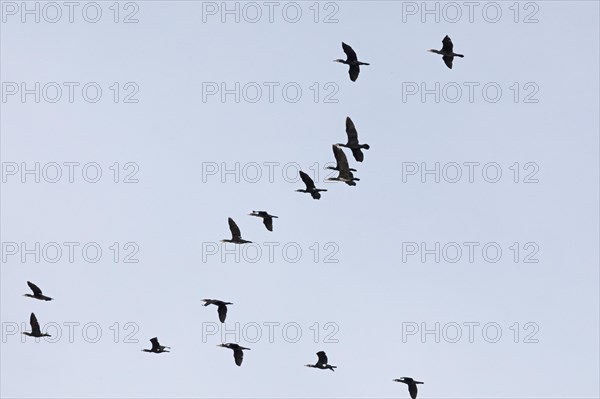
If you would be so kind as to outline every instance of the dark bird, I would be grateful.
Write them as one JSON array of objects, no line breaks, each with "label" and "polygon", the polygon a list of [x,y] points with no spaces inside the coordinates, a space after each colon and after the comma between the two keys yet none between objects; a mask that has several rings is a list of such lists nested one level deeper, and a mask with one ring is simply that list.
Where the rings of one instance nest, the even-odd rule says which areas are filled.
[{"label": "dark bird", "polygon": [[367,150],[371,147],[367,144],[359,144],[358,138],[358,134],[354,124],[350,117],[346,117],[346,131],[348,138],[347,144],[338,143],[337,145],[348,148],[350,148],[356,161],[361,162],[365,159],[361,149],[365,149]]},{"label": "dark bird", "polygon": [[359,181],[360,179],[354,177],[348,164],[347,158],[342,149],[337,145],[332,145],[333,150],[335,158],[337,163],[336,168],[330,167],[328,169],[338,170],[338,177],[332,178],[327,178],[327,180],[334,181],[342,181],[351,186],[355,186],[356,185],[355,181]]},{"label": "dark bird", "polygon": [[241,238],[241,233],[239,228],[232,218],[228,218],[229,227],[232,235],[232,239],[224,239],[220,241],[222,242],[226,242],[238,244],[251,243],[253,242],[249,241],[248,241]]},{"label": "dark bird", "polygon": [[225,322],[227,313],[227,306],[225,305],[230,305],[234,303],[229,302],[225,302],[220,300],[208,299],[204,299],[201,301],[205,302],[203,306],[207,306],[213,304],[217,306],[218,307],[217,309],[220,322],[223,323]]},{"label": "dark bird", "polygon": [[297,192],[310,193],[313,199],[317,200],[321,198],[321,196],[320,192],[324,192],[328,190],[324,189],[317,189],[313,181],[307,174],[302,171],[299,171],[300,176],[302,180],[306,186],[306,189],[299,189],[295,191]]},{"label": "dark bird", "polygon": [[260,217],[263,219],[263,222],[266,227],[269,231],[273,231],[273,218],[278,218],[278,216],[271,215],[269,214],[265,211],[252,211],[252,213],[248,215]]},{"label": "dark bird", "polygon": [[430,49],[426,51],[442,55],[443,60],[446,65],[449,69],[452,69],[452,63],[455,56],[463,59],[464,55],[455,53],[453,51],[453,44],[450,38],[446,35],[442,41],[443,45],[441,50]]},{"label": "dark bird", "polygon": [[142,351],[152,353],[156,353],[171,352],[165,349],[169,349],[171,348],[167,346],[163,346],[159,344],[157,337],[155,337],[149,340],[152,344],[152,348],[150,349],[142,349]]},{"label": "dark bird", "polygon": [[242,347],[237,344],[229,343],[224,343],[226,344],[221,344],[216,346],[228,348],[233,350],[234,357],[235,363],[237,366],[241,366],[243,359],[243,350],[250,350],[250,348],[248,348]]},{"label": "dark bird", "polygon": [[329,369],[332,371],[336,371],[333,369],[338,367],[337,366],[333,366],[328,364],[328,359],[325,352],[324,351],[320,351],[316,353],[318,357],[318,359],[317,363],[313,365],[309,364],[308,364],[304,366],[308,367],[323,369]]},{"label": "dark bird", "polygon": [[394,379],[393,381],[397,382],[401,382],[407,384],[408,386],[409,393],[412,399],[416,399],[418,390],[417,388],[417,384],[423,384],[423,382],[416,381],[409,377],[403,377],[400,379]]},{"label": "dark bird", "polygon": [[42,294],[42,290],[36,285],[33,283],[29,281],[27,281],[28,287],[32,290],[33,294],[34,295],[28,294],[24,294],[24,296],[37,299],[39,300],[50,301],[54,299],[49,297],[48,297]]},{"label": "dark bird", "polygon": [[342,47],[347,57],[346,60],[337,59],[333,61],[349,65],[349,75],[352,82],[356,81],[360,72],[359,65],[370,65],[370,64],[358,61],[357,55],[353,49],[348,45],[342,42]]},{"label": "dark bird", "polygon": [[40,326],[36,317],[34,313],[31,313],[30,318],[31,332],[22,332],[22,334],[29,336],[38,338],[41,337],[51,337],[51,335],[44,333],[41,332]]}]

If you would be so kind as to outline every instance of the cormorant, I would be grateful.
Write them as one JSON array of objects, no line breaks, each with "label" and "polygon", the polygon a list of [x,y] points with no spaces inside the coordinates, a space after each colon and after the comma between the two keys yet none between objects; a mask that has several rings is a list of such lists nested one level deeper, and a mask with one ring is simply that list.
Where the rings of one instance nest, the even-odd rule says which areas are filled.
[{"label": "cormorant", "polygon": [[24,296],[37,299],[39,300],[50,301],[54,299],[49,297],[48,297],[42,294],[42,290],[36,285],[33,283],[29,281],[27,281],[28,287],[32,290],[33,294],[34,295],[28,294],[24,294]]},{"label": "cormorant", "polygon": [[313,199],[317,200],[321,198],[321,196],[320,192],[324,192],[328,190],[326,189],[317,189],[313,181],[307,174],[302,171],[299,171],[300,176],[302,180],[306,186],[306,189],[299,189],[295,191],[297,192],[310,193]]},{"label": "cormorant", "polygon": [[41,332],[40,326],[36,317],[34,313],[31,313],[30,318],[31,332],[22,332],[22,334],[29,336],[38,338],[41,337],[51,337],[51,335],[44,333]]},{"label": "cormorant", "polygon": [[427,50],[427,51],[442,55],[443,56],[443,60],[446,65],[449,69],[452,69],[452,63],[455,56],[463,58],[465,55],[454,53],[453,50],[453,44],[450,38],[446,35],[442,41],[443,45],[442,49],[440,50],[431,49]]},{"label": "cormorant", "polygon": [[412,399],[416,399],[417,397],[417,384],[425,384],[422,382],[416,381],[409,377],[403,377],[400,379],[394,379],[393,381],[397,382],[401,382],[407,384],[408,386],[409,393]]},{"label": "cormorant", "polygon": [[232,235],[232,239],[224,239],[220,241],[222,242],[226,242],[238,244],[251,243],[253,242],[249,241],[248,241],[241,238],[241,233],[239,228],[232,218],[228,218],[229,227]]},{"label": "cormorant", "polygon": [[353,49],[348,45],[342,42],[342,47],[347,57],[346,60],[337,59],[333,61],[349,65],[349,75],[352,82],[356,81],[360,72],[359,65],[370,65],[370,64],[358,61],[357,55]]},{"label": "cormorant", "polygon": [[235,362],[237,366],[241,366],[243,359],[243,350],[250,350],[250,348],[241,347],[240,345],[232,343],[224,343],[226,344],[221,344],[216,346],[228,348],[233,350],[234,358]]},{"label": "cormorant", "polygon": [[223,323],[225,322],[227,313],[227,306],[225,305],[230,305],[234,303],[229,302],[225,302],[220,300],[208,299],[204,299],[201,301],[205,302],[203,306],[207,306],[213,304],[219,307],[217,309],[220,322]]},{"label": "cormorant", "polygon": [[333,366],[328,364],[328,359],[325,352],[324,351],[320,351],[316,353],[318,357],[318,359],[317,363],[313,365],[309,364],[308,364],[304,366],[308,367],[323,369],[329,369],[332,371],[336,371],[333,369],[338,367],[337,366]]},{"label": "cormorant", "polygon": [[260,217],[263,219],[263,222],[266,227],[269,231],[273,231],[273,218],[278,218],[278,216],[270,215],[265,211],[252,211],[252,213],[248,215]]},{"label": "cormorant", "polygon": [[361,150],[362,148],[367,150],[371,147],[367,144],[359,144],[358,138],[358,134],[354,124],[350,117],[346,117],[346,131],[348,138],[347,144],[338,143],[337,145],[344,147],[350,148],[356,161],[361,162],[364,160],[364,155]]},{"label": "cormorant", "polygon": [[157,337],[155,337],[149,340],[152,344],[152,348],[150,349],[142,349],[142,351],[152,353],[156,353],[171,352],[165,349],[169,349],[171,348],[167,346],[163,346],[159,344]]},{"label": "cormorant", "polygon": [[355,186],[356,185],[355,181],[359,181],[360,179],[354,177],[352,173],[349,168],[348,162],[343,150],[337,145],[332,145],[333,150],[337,163],[336,168],[328,167],[331,169],[337,170],[339,172],[338,177],[332,178],[327,178],[327,180],[334,181],[342,181],[351,186]]}]

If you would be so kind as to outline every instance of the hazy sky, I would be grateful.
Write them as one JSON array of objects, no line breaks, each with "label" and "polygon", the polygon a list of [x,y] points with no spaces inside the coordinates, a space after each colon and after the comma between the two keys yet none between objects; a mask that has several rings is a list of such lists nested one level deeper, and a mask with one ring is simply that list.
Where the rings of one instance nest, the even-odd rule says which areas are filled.
[{"label": "hazy sky", "polygon": [[[1,2],[1,154],[2,158],[1,397],[80,397],[375,398],[409,397],[406,386],[391,381],[405,375],[419,380],[419,398],[591,398],[599,396],[599,139],[599,3],[594,1],[478,2],[231,2],[167,1],[45,3]],[[356,187],[328,181],[333,143],[345,142],[345,117],[353,118],[361,141],[370,145],[361,164],[346,153],[359,181]],[[366,65],[355,83],[348,79],[348,67],[331,61],[344,57],[340,42],[349,43]],[[446,34],[465,58],[455,59],[452,71],[428,48],[439,49]],[[303,187],[296,173],[301,167],[326,191],[318,202],[295,190]],[[221,246],[218,240],[231,237],[226,218],[232,217],[251,244]],[[231,301],[226,326],[219,324],[215,306],[201,307],[203,297]],[[235,366],[231,350],[215,347],[223,341],[249,346],[242,367]],[[37,340],[25,336],[31,311],[52,338]],[[55,300],[45,303],[24,297],[29,279]],[[337,372],[305,368],[324,349]],[[271,233],[249,212],[264,209],[277,216]],[[158,355],[141,352],[155,336],[173,351]]]}]

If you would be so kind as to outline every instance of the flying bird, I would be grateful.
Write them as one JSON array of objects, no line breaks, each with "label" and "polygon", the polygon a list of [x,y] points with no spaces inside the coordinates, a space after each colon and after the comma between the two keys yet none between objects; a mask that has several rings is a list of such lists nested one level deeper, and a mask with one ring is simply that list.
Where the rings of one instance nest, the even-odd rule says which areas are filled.
[{"label": "flying bird", "polygon": [[459,57],[463,59],[464,55],[455,53],[453,51],[453,44],[449,36],[446,35],[442,41],[443,45],[441,50],[430,49],[426,51],[442,55],[443,60],[446,65],[449,69],[452,69],[452,65],[454,57]]},{"label": "flying bird", "polygon": [[325,352],[324,351],[320,351],[316,353],[318,357],[318,359],[317,363],[313,365],[309,364],[308,364],[304,366],[308,367],[323,369],[329,369],[332,371],[336,371],[333,369],[337,368],[337,366],[333,366],[328,364],[328,359]]},{"label": "flying bird", "polygon": [[42,290],[36,285],[33,283],[29,281],[27,281],[28,287],[32,290],[33,294],[24,294],[24,296],[37,299],[39,300],[50,301],[54,299],[49,297],[48,297],[42,294]]},{"label": "flying bird", "polygon": [[306,189],[297,189],[296,192],[310,193],[313,199],[318,200],[322,197],[321,196],[320,192],[324,192],[328,190],[324,189],[320,189],[316,188],[314,182],[307,174],[302,171],[299,171],[300,176],[302,180],[306,186]]},{"label": "flying bird", "polygon": [[216,346],[232,349],[233,351],[235,363],[237,366],[241,366],[243,359],[243,350],[250,350],[250,348],[246,348],[241,346],[237,344],[229,343],[224,343],[226,344],[221,344]]},{"label": "flying bird", "polygon": [[225,305],[230,305],[234,303],[229,302],[225,302],[220,300],[208,299],[204,299],[201,301],[205,302],[203,306],[207,306],[213,304],[217,306],[218,307],[217,309],[220,322],[223,323],[225,322],[227,313],[227,306]]},{"label": "flying bird", "polygon": [[142,349],[142,351],[152,353],[156,353],[171,352],[165,349],[169,349],[171,348],[167,346],[163,346],[159,344],[157,337],[155,337],[149,340],[152,344],[152,348],[150,349]]},{"label": "flying bird", "polygon": [[52,336],[46,333],[42,333],[40,327],[39,323],[34,313],[31,313],[30,318],[31,332],[22,332],[22,334],[29,336],[38,338],[43,337],[50,337]]},{"label": "flying bird", "polygon": [[349,167],[346,155],[345,155],[343,150],[337,145],[332,145],[333,150],[336,160],[337,164],[335,168],[329,166],[329,169],[337,170],[339,172],[337,177],[331,178],[327,178],[327,180],[334,181],[342,181],[351,186],[356,186],[355,181],[359,181],[361,179],[355,178]]},{"label": "flying bird", "polygon": [[259,217],[263,219],[263,222],[266,227],[269,231],[273,231],[273,218],[278,218],[278,216],[271,215],[269,214],[265,211],[252,211],[252,213],[248,215]]},{"label": "flying bird", "polygon": [[346,131],[348,138],[347,144],[338,143],[337,145],[343,147],[350,148],[356,161],[361,162],[364,160],[364,155],[362,152],[362,148],[367,150],[371,147],[367,144],[359,144],[358,135],[357,131],[353,122],[348,116],[346,119]]},{"label": "flying bird", "polygon": [[393,381],[397,382],[401,382],[407,384],[408,386],[409,393],[412,399],[416,399],[418,390],[417,388],[417,384],[425,384],[422,382],[416,381],[409,377],[403,377],[400,379],[394,379]]},{"label": "flying bird", "polygon": [[224,239],[220,241],[222,242],[226,242],[238,244],[251,243],[253,242],[242,239],[240,230],[239,228],[232,218],[228,218],[229,227],[232,235],[232,239]]},{"label": "flying bird", "polygon": [[358,61],[357,55],[353,49],[348,45],[342,42],[342,47],[347,57],[346,60],[337,59],[333,61],[349,65],[349,75],[352,82],[356,81],[360,72],[360,65],[370,65],[370,64]]}]

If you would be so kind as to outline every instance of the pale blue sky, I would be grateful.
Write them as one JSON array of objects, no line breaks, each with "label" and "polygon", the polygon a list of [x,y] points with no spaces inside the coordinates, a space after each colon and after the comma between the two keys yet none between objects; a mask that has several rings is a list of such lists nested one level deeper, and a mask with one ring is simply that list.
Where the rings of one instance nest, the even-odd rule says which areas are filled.
[{"label": "pale blue sky", "polygon": [[[70,184],[65,173],[59,183],[21,181],[19,172],[2,183],[1,353],[1,397],[187,397],[270,398],[408,397],[406,386],[391,381],[408,375],[426,383],[419,387],[419,398],[598,398],[599,348],[598,160],[599,56],[598,2],[543,1],[520,5],[519,22],[515,24],[513,2],[498,2],[503,14],[498,23],[487,22],[477,7],[472,24],[465,15],[455,24],[402,13],[417,3],[348,1],[320,5],[320,22],[314,23],[314,2],[298,2],[303,14],[298,23],[287,22],[276,7],[273,23],[225,20],[201,11],[222,3],[139,1],[134,24],[113,23],[113,2],[99,2],[103,15],[98,23],[86,23],[77,7],[72,24],[64,17],[57,23],[25,21],[2,2],[1,48],[2,114],[0,125],[3,173],[22,163],[50,168],[52,162],[98,163],[103,173],[99,183],[88,183],[78,173]],[[333,160],[331,144],[345,141],[345,116],[353,118],[362,141],[371,145],[360,165],[345,151],[360,180],[356,187],[323,181],[323,167]],[[432,167],[436,164],[497,163],[503,172],[499,183],[487,183],[478,171],[473,182],[422,182],[418,176],[401,177],[409,162]],[[231,301],[226,328],[262,326],[262,337],[253,343],[240,334],[238,343],[249,348],[241,368],[234,365],[231,351],[216,347],[222,337],[201,335],[218,321],[215,307],[201,307],[203,297]],[[403,263],[403,242],[425,244],[479,242],[472,264],[465,255],[455,263],[410,256]],[[229,236],[227,217],[234,217],[244,236],[264,250],[256,263],[249,248],[239,262],[204,252],[211,244]],[[69,263],[66,248],[56,264],[7,254],[11,243],[78,242],[74,262]],[[265,92],[257,103],[210,95],[203,101],[203,84],[277,83],[273,103]],[[21,83],[78,82],[73,103],[64,95],[56,104],[6,94]],[[293,191],[303,185],[284,180],[281,166],[294,162],[313,175],[315,165],[321,172],[317,185],[328,189],[319,202]],[[403,88],[416,84],[433,88],[438,81],[441,87],[464,87],[463,97],[455,103],[403,94]],[[43,326],[61,325],[61,336],[53,343],[19,336],[32,311]],[[241,171],[259,163],[263,177],[255,184],[241,177],[202,174],[214,163],[232,168],[239,161]],[[366,65],[356,83],[348,80],[347,67],[331,61],[343,57],[341,41],[351,44]],[[451,335],[454,322],[462,327],[463,338],[452,344],[450,335],[401,337],[409,326],[433,328],[437,322]],[[452,71],[425,49],[439,48],[446,33],[464,58],[455,60]],[[54,301],[45,304],[25,297],[27,279],[38,284]],[[104,92],[98,103],[85,102],[79,89],[88,82],[97,82]],[[494,264],[484,260],[479,249],[491,241],[502,248],[502,258]],[[279,216],[272,234],[249,211],[262,209]],[[324,349],[336,373],[305,368]],[[98,263],[86,262],[80,248],[93,241],[104,251]],[[154,335],[173,352],[160,355],[141,353]],[[87,323],[97,323],[103,334],[97,343],[87,342],[80,329]],[[503,330],[497,343],[488,343],[480,331],[489,322]],[[487,83],[503,89],[498,103],[483,99],[480,89]],[[303,334],[296,343],[282,336],[281,326],[296,322]],[[289,83],[303,90],[298,102],[284,100],[280,88]],[[138,263],[122,263],[128,241],[136,243]],[[137,164],[136,184],[122,183],[128,161]],[[528,161],[537,165],[537,183],[522,183]],[[296,264],[288,261],[280,249],[285,246],[303,250]],[[325,342],[325,322],[335,326],[337,343]],[[536,343],[526,343],[526,322],[537,327]],[[473,102],[468,102],[465,84],[478,84]],[[136,103],[123,103],[123,95],[137,87]],[[522,258],[535,246],[537,263],[524,263]],[[268,162],[278,163],[272,183],[266,176]],[[472,343],[467,338],[469,322],[479,323]],[[119,20],[137,8],[120,3]],[[66,323],[80,323],[70,343]],[[323,16],[334,10],[338,23],[322,23]],[[119,183],[113,183],[113,163],[120,162]],[[267,258],[267,243],[276,243],[273,262]],[[271,343],[266,323],[279,323]],[[335,91],[336,103],[324,103],[322,95]],[[512,180],[515,161],[522,170],[517,184]],[[535,90],[536,103],[525,103],[523,96]],[[119,103],[113,102],[114,81],[120,86]],[[521,246],[519,263],[513,260],[515,241]],[[113,261],[115,241],[120,244],[119,263]],[[522,23],[532,11],[538,23]],[[319,323],[320,335],[314,343],[314,323]],[[324,262],[333,250],[338,263]],[[137,343],[123,342],[131,330]],[[514,102],[514,87],[520,87],[520,101]],[[515,344],[514,325],[519,322],[520,334]],[[321,98],[314,103],[314,87],[319,87]],[[114,343],[115,322],[121,333]],[[128,321],[137,329],[123,329]]]}]

